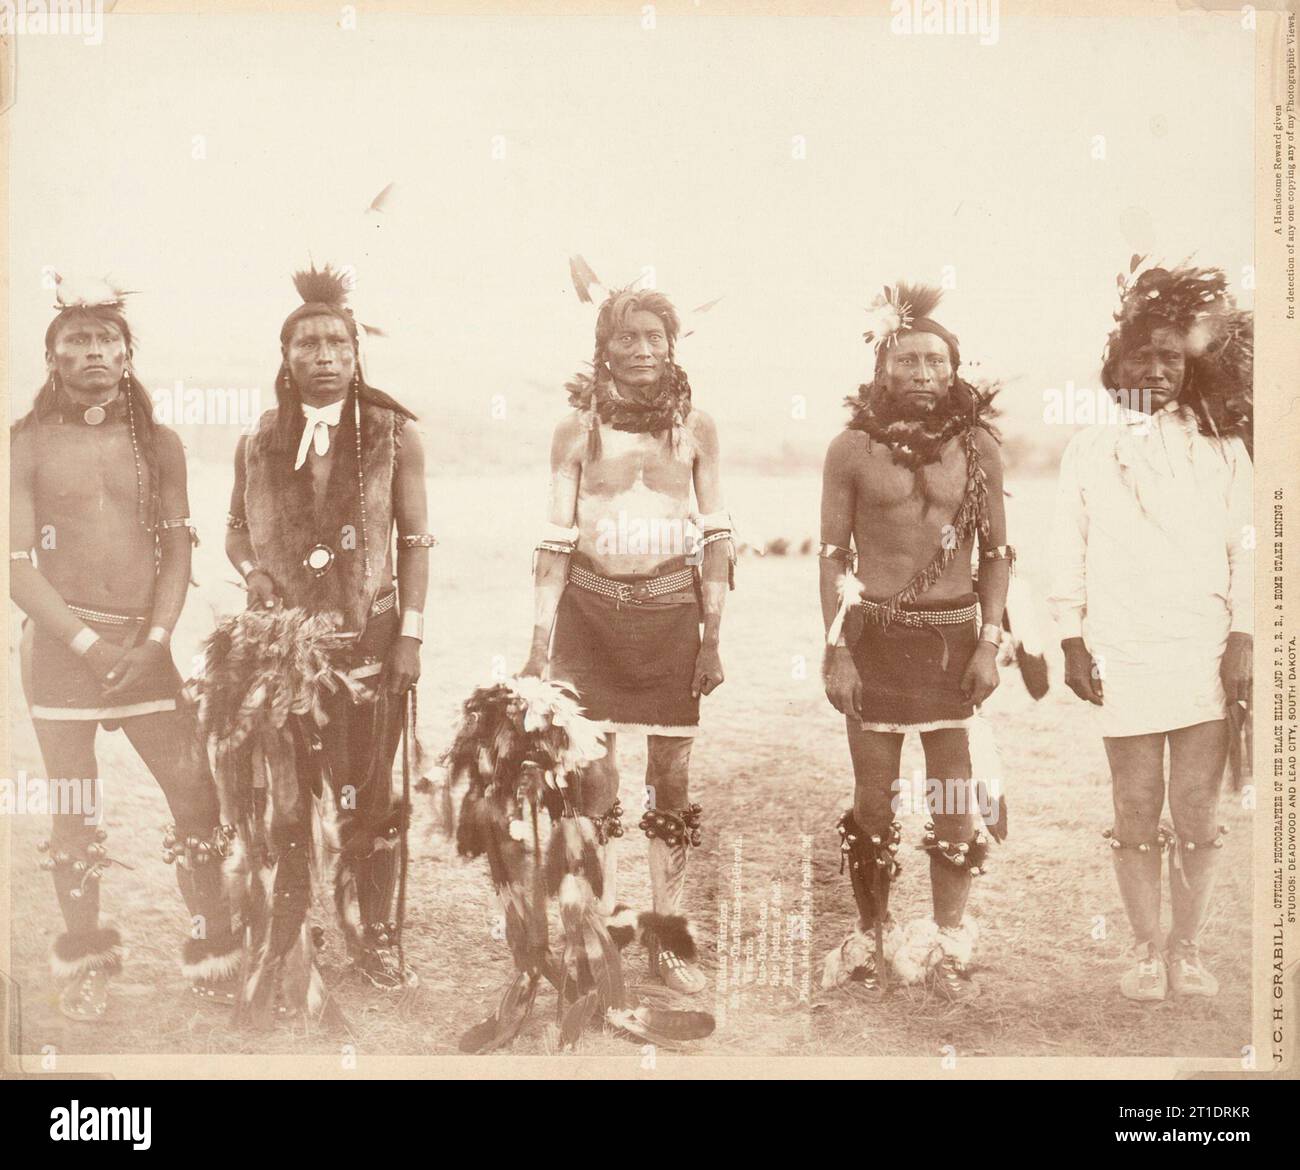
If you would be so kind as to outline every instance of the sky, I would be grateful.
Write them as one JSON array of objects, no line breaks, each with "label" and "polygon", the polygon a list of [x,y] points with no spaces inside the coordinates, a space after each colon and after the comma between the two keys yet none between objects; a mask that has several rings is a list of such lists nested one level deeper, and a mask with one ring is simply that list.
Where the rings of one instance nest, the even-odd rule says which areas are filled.
[{"label": "sky", "polygon": [[[870,373],[863,312],[881,286],[900,278],[950,284],[938,318],[958,334],[972,371],[1006,380],[1007,428],[1034,435],[1046,387],[1095,386],[1119,273],[1135,251],[1225,267],[1235,289],[1252,257],[1252,38],[1232,13],[1182,12],[1167,18],[1112,20],[1003,14],[996,45],[956,36],[895,36],[879,17],[716,18],[701,10],[663,16],[647,30],[634,4],[607,17],[361,17],[355,30],[328,16],[108,17],[100,46],[66,36],[22,37],[12,123],[10,191],[11,410],[24,410],[43,374],[42,336],[53,310],[48,274],[113,275],[137,293],[129,310],[142,340],[136,366],[149,386],[255,387],[270,405],[280,323],[296,302],[288,275],[310,257],[356,268],[358,316],[386,331],[367,350],[369,377],[417,410],[449,467],[486,450],[505,463],[544,460],[546,430],[565,407],[561,383],[590,357],[593,316],[569,285],[568,255],[580,252],[607,284],[625,284],[646,269],[684,311],[721,297],[709,312],[688,318],[678,350],[700,405],[718,417],[725,451],[760,465],[768,452],[814,458],[844,420],[840,400]],[[388,182],[397,183],[384,213],[364,211]]]}]

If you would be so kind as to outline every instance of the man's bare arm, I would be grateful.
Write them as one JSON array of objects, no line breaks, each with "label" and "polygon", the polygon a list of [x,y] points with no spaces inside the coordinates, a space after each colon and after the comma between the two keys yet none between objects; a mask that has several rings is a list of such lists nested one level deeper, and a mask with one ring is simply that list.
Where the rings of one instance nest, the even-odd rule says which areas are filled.
[{"label": "man's bare arm", "polygon": [[190,581],[192,542],[188,511],[185,458],[180,438],[170,428],[159,426],[156,437],[157,447],[159,513],[159,563],[149,629],[145,639],[129,649],[104,677],[111,685],[104,690],[106,700],[126,693],[145,683],[168,665],[170,652],[166,648],[182,609]]},{"label": "man's bare arm", "polygon": [[[850,549],[856,500],[854,471],[865,438],[860,433],[845,430],[831,441],[824,464],[820,528],[822,546],[819,557],[819,592],[825,628],[830,642],[830,634],[842,604],[841,590],[852,590],[854,584]],[[823,672],[827,698],[836,709],[847,716],[861,720],[861,679],[841,631],[825,651]]]},{"label": "man's bare arm", "polygon": [[[855,432],[843,431],[829,445],[823,471],[820,525],[820,539],[824,546],[849,552],[852,537],[855,500],[853,465],[861,441]],[[819,556],[819,591],[825,631],[829,632],[841,604],[840,594],[841,580],[850,570],[849,557],[839,556]]]},{"label": "man's bare arm", "polygon": [[408,419],[403,426],[394,477],[394,515],[398,536],[396,568],[401,616],[400,634],[393,642],[385,663],[384,682],[391,693],[401,695],[418,681],[420,674],[420,652],[423,639],[423,612],[427,597],[429,553],[428,515],[422,443],[414,423]]},{"label": "man's bare arm", "polygon": [[[165,630],[167,638],[173,632],[183,608],[191,577],[192,543],[189,516],[186,459],[179,435],[169,428],[161,426],[157,428],[157,461],[159,480],[159,526],[160,558],[149,630]],[[183,525],[169,523],[185,520]]]},{"label": "man's bare arm", "polygon": [[38,627],[65,644],[72,645],[79,636],[83,642],[89,642],[90,630],[67,607],[62,597],[37,568],[31,557],[38,544],[35,505],[35,454],[30,436],[19,430],[11,441],[10,545],[10,598]]},{"label": "man's bare arm", "polygon": [[[721,479],[720,447],[716,425],[710,416],[696,409],[689,418],[696,449],[693,474],[697,508],[701,515],[720,513],[725,507]],[[702,552],[701,572],[704,613],[704,645],[718,646],[723,610],[731,579],[732,542],[728,540],[715,540],[706,545]]]},{"label": "man's bare arm", "polygon": [[253,543],[247,527],[245,499],[247,436],[241,436],[237,444],[234,462],[234,481],[229,509],[230,519],[236,523],[226,528],[225,549],[228,558],[245,580],[248,591],[248,605],[258,608],[272,608],[276,602],[276,585],[269,572],[256,566]]},{"label": "man's bare arm", "polygon": [[724,513],[720,471],[720,448],[716,426],[710,416],[695,409],[687,422],[694,439],[693,479],[704,543],[700,564],[704,627],[701,645],[697,655],[691,686],[692,696],[709,695],[726,680],[720,653],[720,630],[723,609],[731,581],[734,552],[730,518]]},{"label": "man's bare arm", "polygon": [[[981,550],[993,550],[1007,545],[1007,536],[1002,463],[998,444],[987,432],[977,429],[975,437],[987,485],[988,537],[981,539]],[[1007,597],[1011,568],[1011,560],[1002,558],[985,561],[981,555],[977,588],[981,611],[981,623],[1001,625]]]},{"label": "man's bare arm", "polygon": [[538,547],[534,571],[534,625],[528,661],[522,672],[527,675],[541,675],[548,661],[551,635],[559,603],[567,583],[570,553],[560,550],[566,542],[560,538],[560,530],[572,530],[576,522],[576,510],[581,474],[582,428],[575,414],[561,421],[554,432],[551,451],[551,478],[548,511],[548,533],[555,537],[553,548]]},{"label": "man's bare arm", "polygon": [[[394,508],[398,537],[428,534],[428,510],[423,446],[414,423],[408,420],[403,428],[399,455],[397,460]],[[403,547],[399,539],[396,564],[400,604],[404,613],[410,611],[423,613],[427,598],[430,548],[426,545]]]}]

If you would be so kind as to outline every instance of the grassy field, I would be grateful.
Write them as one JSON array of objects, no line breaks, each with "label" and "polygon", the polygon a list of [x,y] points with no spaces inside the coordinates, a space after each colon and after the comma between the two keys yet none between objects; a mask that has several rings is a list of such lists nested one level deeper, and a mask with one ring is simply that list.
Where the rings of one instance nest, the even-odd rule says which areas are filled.
[{"label": "grassy field", "polygon": [[[983,929],[977,959],[982,997],[959,1007],[905,988],[880,1005],[819,988],[821,958],[853,925],[848,879],[839,875],[835,819],[851,797],[851,776],[842,723],[822,695],[815,556],[756,556],[742,557],[722,633],[727,682],[707,703],[693,764],[693,794],[706,808],[704,842],[693,858],[687,905],[701,941],[719,1031],[694,1049],[721,1055],[940,1056],[949,1045],[958,1055],[1234,1057],[1249,1040],[1248,951],[1250,942],[1247,814],[1225,799],[1222,819],[1231,826],[1203,953],[1223,985],[1215,1001],[1132,1006],[1114,987],[1129,936],[1100,831],[1110,823],[1110,794],[1102,747],[1085,707],[1059,686],[1060,662],[1052,659],[1054,690],[1035,704],[1011,670],[984,710],[998,737],[1010,806],[1010,838],[975,885],[970,907]],[[343,1043],[373,1054],[451,1053],[461,1031],[490,1013],[512,969],[504,943],[492,938],[493,906],[485,864],[462,862],[442,833],[434,799],[417,795],[406,938],[422,987],[406,1000],[381,995],[344,970],[338,931],[330,929],[322,967],[350,1024],[345,1034],[286,1024],[268,1034],[234,1033],[222,1011],[193,1003],[175,964],[184,919],[172,872],[159,858],[166,804],[120,732],[99,739],[110,852],[135,868],[114,868],[104,882],[104,907],[127,937],[132,953],[105,1023],[74,1026],[57,1014],[44,956],[59,927],[50,880],[36,868],[35,842],[48,831],[41,818],[15,817],[12,858],[12,973],[21,991],[22,1051],[142,1053],[335,1053]],[[441,479],[435,467],[430,478],[431,512],[442,545],[433,553],[432,599],[420,694],[421,736],[435,753],[447,744],[460,702],[476,684],[522,664],[531,621],[530,550],[546,498],[543,478]],[[239,606],[241,595],[220,551],[229,481],[224,465],[191,466],[192,509],[205,540],[195,557],[197,581],[175,642],[182,672],[216,617]],[[733,477],[727,491],[744,540],[759,547],[778,536],[798,545],[816,535],[818,483],[808,478]],[[1010,534],[1023,553],[1019,571],[1042,596],[1040,554],[1051,484],[1011,482]],[[895,912],[907,918],[929,911],[925,856],[913,850],[922,817],[904,819],[905,871],[895,890]],[[44,775],[11,660],[12,769]],[[644,837],[628,833],[621,865],[621,893],[632,904],[649,905]],[[554,1049],[553,994],[545,991],[514,1052],[537,1055]],[[641,743],[620,744],[624,808],[638,807],[645,756]],[[582,1046],[593,1054],[631,1053],[625,1038],[591,1031]],[[644,955],[632,954],[629,963],[640,993],[667,999],[644,981]],[[920,767],[919,744],[908,741],[902,773]],[[791,925],[808,916],[809,938]]]}]

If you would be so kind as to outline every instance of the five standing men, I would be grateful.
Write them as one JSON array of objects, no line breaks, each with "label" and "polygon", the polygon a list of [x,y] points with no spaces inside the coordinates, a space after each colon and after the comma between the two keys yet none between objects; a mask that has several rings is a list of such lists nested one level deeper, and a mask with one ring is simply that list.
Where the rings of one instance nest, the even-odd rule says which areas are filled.
[{"label": "five standing men", "polygon": [[[1216,992],[1196,952],[1213,873],[1216,805],[1229,736],[1224,705],[1248,701],[1250,682],[1250,458],[1240,436],[1249,394],[1248,325],[1217,270],[1153,270],[1129,287],[1105,358],[1105,386],[1141,391],[1119,426],[1084,430],[1066,448],[1053,541],[1053,608],[1064,634],[1068,686],[1101,710],[1115,788],[1114,865],[1141,952],[1120,986],[1133,999]],[[826,696],[845,717],[856,790],[839,828],[860,922],[827,962],[827,982],[879,982],[900,831],[895,817],[902,736],[918,731],[938,796],[927,827],[938,987],[955,1000],[978,994],[967,970],[975,935],[965,912],[971,876],[983,868],[988,844],[976,825],[968,729],[975,710],[998,685],[996,658],[1013,550],[1006,542],[1001,460],[983,396],[960,377],[958,339],[934,319],[937,290],[899,285],[877,303],[868,341],[876,343],[875,378],[849,403],[853,418],[828,449],[823,482],[820,598],[827,631]],[[689,381],[673,357],[681,322],[662,293],[622,290],[599,308],[593,373],[569,384],[572,411],[554,430],[549,526],[537,548],[533,643],[524,671],[573,682],[589,716],[605,726],[607,755],[584,774],[580,805],[600,831],[608,913],[613,911],[615,840],[622,832],[614,748],[619,730],[648,736],[646,815],[654,911],[676,915],[702,810],[688,798],[688,768],[701,698],[723,682],[718,633],[735,560],[730,518],[723,508],[716,425],[692,404]],[[12,435],[11,596],[25,613],[22,678],[49,774],[95,778],[95,728],[121,726],[163,787],[176,820],[178,878],[196,927],[183,959],[199,985],[230,977],[239,959],[216,863],[227,847],[211,780],[183,711],[167,643],[185,598],[191,553],[183,451],[130,371],[133,338],[114,294],[63,304],[45,339],[50,376]],[[412,415],[361,378],[355,322],[329,269],[299,276],[304,303],[283,323],[276,409],[238,446],[226,552],[247,581],[250,605],[338,612],[354,641],[352,675],[372,682],[368,703],[340,698],[323,727],[332,783],[357,791],[343,806],[339,903],[355,902],[349,939],[357,967],[382,987],[411,982],[393,945],[394,844],[406,821],[390,784],[404,694],[418,677],[429,546],[422,451]],[[65,1015],[88,1020],[104,1014],[108,977],[121,966],[121,937],[98,922],[103,833],[59,812],[47,859],[67,926],[54,947]],[[672,989],[694,994],[706,983],[689,956],[652,941],[651,970]],[[1167,952],[1159,931],[1161,852],[1168,848],[1175,929]],[[1158,829],[1167,738],[1174,833]],[[69,462],[92,474],[66,477]]]}]

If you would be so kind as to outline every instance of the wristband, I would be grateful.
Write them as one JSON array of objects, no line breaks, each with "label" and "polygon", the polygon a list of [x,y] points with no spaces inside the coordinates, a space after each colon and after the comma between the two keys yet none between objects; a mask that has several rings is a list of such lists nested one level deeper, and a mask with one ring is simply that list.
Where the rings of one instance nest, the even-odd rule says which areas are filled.
[{"label": "wristband", "polygon": [[251,574],[259,570],[259,566],[254,562],[250,560],[243,560],[238,566],[238,570],[246,582]]},{"label": "wristband", "polygon": [[421,642],[423,641],[424,625],[424,616],[422,612],[412,609],[403,609],[401,619],[399,636],[409,637]]},{"label": "wristband", "polygon": [[83,627],[74,637],[69,644],[72,651],[80,656],[84,656],[100,639],[98,634],[88,627]]},{"label": "wristband", "polygon": [[996,646],[1000,646],[1001,642],[1002,630],[999,625],[992,623],[986,623],[981,626],[979,637],[979,641],[988,642]]},{"label": "wristband", "polygon": [[154,642],[162,646],[166,646],[170,638],[170,633],[164,626],[155,626],[151,627],[146,637],[146,641]]}]

